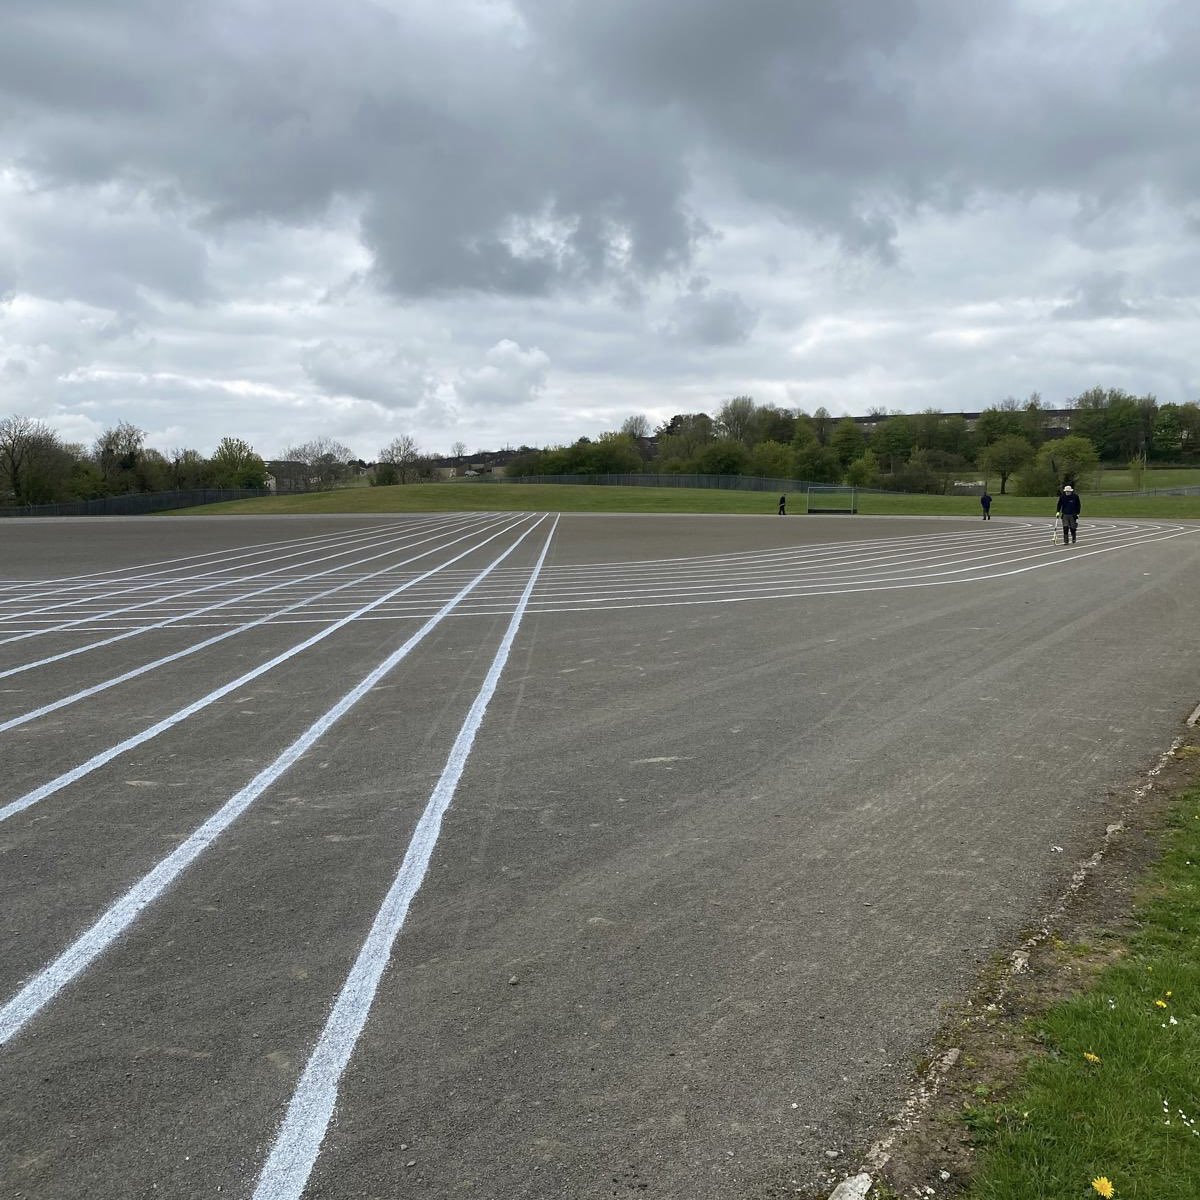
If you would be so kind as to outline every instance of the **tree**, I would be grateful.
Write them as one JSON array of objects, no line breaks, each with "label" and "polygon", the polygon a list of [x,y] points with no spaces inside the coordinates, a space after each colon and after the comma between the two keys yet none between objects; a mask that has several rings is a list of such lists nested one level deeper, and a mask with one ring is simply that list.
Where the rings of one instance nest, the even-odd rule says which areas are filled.
[{"label": "tree", "polygon": [[798,413],[794,420],[793,432],[791,443],[794,450],[806,449],[820,445],[813,419],[804,413]]},{"label": "tree", "polygon": [[1071,400],[1074,411],[1071,420],[1071,432],[1089,439],[1095,446],[1102,459],[1123,461],[1131,456],[1144,452],[1152,440],[1158,401],[1153,396],[1137,397],[1120,389],[1094,387]]},{"label": "tree", "polygon": [[714,423],[707,413],[677,414],[654,432],[659,444],[659,456],[668,470],[672,469],[671,463],[682,464],[691,459],[715,437]]},{"label": "tree", "polygon": [[895,473],[907,460],[914,446],[915,435],[911,418],[904,415],[894,415],[880,423],[876,428],[871,439],[871,447],[882,465],[891,473]]},{"label": "tree", "polygon": [[980,464],[985,471],[997,473],[1000,479],[1000,494],[1005,494],[1009,476],[1025,467],[1033,460],[1035,452],[1033,447],[1027,439],[1015,434],[1005,434],[983,449],[980,455]]},{"label": "tree", "polygon": [[595,442],[584,443],[578,465],[573,470],[591,474],[615,474],[638,473],[643,469],[642,459],[636,443],[630,435],[617,432],[607,432],[600,435]]},{"label": "tree", "polygon": [[709,444],[695,458],[695,468],[699,473],[725,475],[739,475],[747,472],[750,460],[750,452],[741,442],[730,438],[726,438]]},{"label": "tree", "polygon": [[722,436],[746,445],[753,425],[756,410],[754,400],[748,396],[737,396],[723,403],[719,408],[715,424],[718,433]]},{"label": "tree", "polygon": [[795,478],[813,483],[839,483],[842,477],[842,469],[836,453],[832,448],[814,442],[810,446],[799,449],[795,452]]},{"label": "tree", "polygon": [[263,460],[248,443],[239,438],[224,437],[218,445],[210,461],[211,476],[215,486],[231,488],[261,488],[266,486],[266,467]]},{"label": "tree", "polygon": [[1039,446],[1045,441],[1049,416],[1042,401],[1040,393],[1033,391],[1023,406],[1023,434],[1035,448]]},{"label": "tree", "polygon": [[1161,459],[1184,458],[1200,449],[1200,405],[1194,402],[1185,404],[1164,404],[1157,411],[1153,426],[1151,446],[1155,457]]},{"label": "tree", "polygon": [[879,480],[879,463],[874,453],[869,448],[858,458],[850,464],[845,473],[845,482],[850,485],[863,488],[875,487]]},{"label": "tree", "polygon": [[779,441],[767,440],[758,442],[751,451],[748,469],[751,474],[771,478],[791,479],[794,468],[794,453],[790,446]]},{"label": "tree", "polygon": [[128,422],[122,421],[115,426],[106,429],[97,440],[95,446],[96,462],[110,494],[136,490],[136,478],[134,473],[142,454],[145,432]]},{"label": "tree", "polygon": [[795,433],[796,419],[791,412],[771,405],[758,406],[754,414],[749,435],[751,446],[767,441],[786,444],[791,442]]},{"label": "tree", "polygon": [[205,486],[210,478],[210,465],[199,452],[193,449],[177,448],[170,451],[169,458],[169,476],[172,487],[176,489],[191,489]]},{"label": "tree", "polygon": [[1077,487],[1081,478],[1098,465],[1099,455],[1094,444],[1088,439],[1077,434],[1045,443],[1038,453],[1037,466],[1052,473],[1056,486],[1070,483]]},{"label": "tree", "polygon": [[862,455],[866,442],[862,429],[851,417],[847,417],[838,422],[831,435],[829,444],[836,454],[841,465],[845,467]]},{"label": "tree", "polygon": [[35,503],[53,498],[54,484],[50,477],[58,475],[60,484],[69,472],[69,460],[55,433],[40,421],[20,416],[0,418],[0,502],[9,497],[17,504]]},{"label": "tree", "polygon": [[914,435],[914,444],[918,449],[930,450],[938,447],[941,425],[944,415],[939,409],[929,408],[911,418],[911,425]]},{"label": "tree", "polygon": [[998,405],[985,408],[975,421],[974,432],[977,441],[985,447],[1005,436],[1020,436],[1025,430],[1025,424],[1018,401],[1010,397]]},{"label": "tree", "polygon": [[331,488],[345,479],[348,472],[346,464],[354,457],[353,452],[343,444],[331,438],[322,436],[308,442],[285,449],[282,456],[285,460],[303,463],[310,468],[309,482],[322,488]]},{"label": "tree", "polygon": [[633,414],[624,420],[620,429],[620,433],[634,439],[649,437],[650,426],[648,418],[643,414]]},{"label": "tree", "polygon": [[133,473],[135,487],[138,492],[157,492],[167,490],[170,484],[171,470],[170,464],[164,455],[156,449],[147,447],[143,449],[137,460]]},{"label": "tree", "polygon": [[825,407],[821,406],[817,408],[811,419],[812,426],[818,441],[823,446],[827,445],[834,425],[834,419]]},{"label": "tree", "polygon": [[387,475],[394,474],[396,483],[404,484],[415,480],[419,475],[423,457],[414,438],[409,435],[402,435],[395,438],[378,452],[379,462],[392,469]]},{"label": "tree", "polygon": [[467,450],[466,443],[460,440],[453,443],[451,447],[451,456],[457,459],[465,457]]}]

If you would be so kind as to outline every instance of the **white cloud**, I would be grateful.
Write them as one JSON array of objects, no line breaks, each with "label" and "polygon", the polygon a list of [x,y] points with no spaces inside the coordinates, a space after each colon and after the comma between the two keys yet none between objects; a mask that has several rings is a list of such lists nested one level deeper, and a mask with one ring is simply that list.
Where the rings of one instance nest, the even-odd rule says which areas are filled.
[{"label": "white cloud", "polygon": [[538,398],[545,388],[550,364],[549,356],[536,347],[524,351],[515,341],[504,339],[486,351],[484,365],[461,372],[454,383],[455,394],[466,408],[510,408],[529,404]]},{"label": "white cloud", "polygon": [[1200,145],[1194,135],[1200,26],[1182,1],[1004,0],[985,6],[930,0],[881,5],[782,5],[773,0],[615,0],[588,5],[558,0],[215,1],[67,0],[9,7],[0,52],[0,405],[87,434],[123,418],[207,450],[228,433],[274,448],[324,433],[370,453],[401,431],[431,444],[543,443],[610,428],[632,410],[662,418],[748,392],[762,400],[857,412],[869,406],[971,408],[1036,389],[1056,403],[1098,382],[1181,401],[1200,396],[1200,374],[1186,348],[1200,341]]}]

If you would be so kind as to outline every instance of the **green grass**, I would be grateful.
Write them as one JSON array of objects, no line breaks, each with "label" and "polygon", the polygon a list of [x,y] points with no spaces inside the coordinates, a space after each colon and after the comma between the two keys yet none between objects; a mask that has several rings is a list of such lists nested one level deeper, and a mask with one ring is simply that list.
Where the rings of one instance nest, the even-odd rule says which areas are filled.
[{"label": "green grass", "polygon": [[[1141,488],[1146,489],[1186,486],[1200,486],[1200,469],[1166,468],[1148,468],[1142,473]],[[1111,491],[1134,490],[1135,484],[1133,474],[1128,469],[1103,469],[1100,474],[1099,487],[1092,490],[1107,490]]]},{"label": "green grass", "polygon": [[[458,483],[442,483],[351,489],[230,502],[174,511],[178,514],[268,514],[433,512],[456,511],[522,511],[776,514],[778,494],[714,489]],[[864,515],[937,515],[980,516],[977,497],[859,494],[859,512]],[[1092,498],[1084,492],[1084,527],[1089,516],[1153,517],[1163,519],[1200,518],[1200,497]],[[994,496],[993,516],[1054,517],[1053,498],[1004,496]],[[787,500],[790,514],[804,513],[804,495],[795,492]]]},{"label": "green grass", "polygon": [[[1086,993],[1057,1005],[1036,1024],[1045,1052],[1034,1059],[1002,1104],[984,1104],[963,1114],[983,1148],[970,1195],[971,1200],[1056,1200],[1060,1197],[1097,1198],[1090,1181],[1103,1175],[1113,1183],[1117,1200],[1195,1200],[1200,1193],[1200,789],[1179,800],[1167,833],[1167,853],[1151,875],[1126,957],[1102,970]],[[1088,1062],[1084,1054],[1095,1054],[1100,1062]]]}]

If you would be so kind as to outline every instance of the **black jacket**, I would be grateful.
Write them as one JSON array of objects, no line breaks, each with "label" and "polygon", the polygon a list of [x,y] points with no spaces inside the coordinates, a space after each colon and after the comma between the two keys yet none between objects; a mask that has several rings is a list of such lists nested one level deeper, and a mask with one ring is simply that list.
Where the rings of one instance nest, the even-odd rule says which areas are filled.
[{"label": "black jacket", "polygon": [[1079,495],[1076,491],[1069,493],[1061,493],[1058,498],[1056,510],[1065,515],[1078,515],[1081,511],[1081,503]]}]

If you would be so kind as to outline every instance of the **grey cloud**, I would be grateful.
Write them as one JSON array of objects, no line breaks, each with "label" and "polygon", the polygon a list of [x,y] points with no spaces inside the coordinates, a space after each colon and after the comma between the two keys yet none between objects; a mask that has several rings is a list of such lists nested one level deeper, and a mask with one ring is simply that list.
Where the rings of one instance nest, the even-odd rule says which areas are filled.
[{"label": "grey cloud", "polygon": [[746,342],[758,321],[758,313],[748,306],[737,293],[722,289],[710,292],[701,287],[677,298],[672,306],[671,315],[663,330],[672,339],[708,346],[728,346]]},{"label": "grey cloud", "polygon": [[319,388],[328,393],[372,401],[388,409],[415,409],[434,390],[435,384],[423,365],[406,358],[393,349],[367,345],[350,346],[323,340],[302,350],[301,363],[305,373]]},{"label": "grey cloud", "polygon": [[1127,281],[1122,273],[1098,273],[1081,282],[1073,291],[1074,298],[1069,302],[1056,307],[1052,314],[1055,319],[1066,320],[1085,320],[1101,318],[1126,317],[1137,314],[1136,308],[1121,296]]},{"label": "grey cloud", "polygon": [[1050,12],[1009,0],[984,7],[955,0],[908,0],[874,5],[801,5],[758,0],[732,7],[723,0],[685,0],[648,7],[633,0],[596,4],[522,0],[531,24],[616,104],[629,95],[642,105],[681,112],[692,140],[738,179],[746,194],[840,239],[847,248],[891,256],[895,216],[923,204],[954,212],[987,191],[1026,195],[1044,188],[1088,196],[1104,205],[1139,193],[1150,179],[1177,203],[1195,193],[1200,157],[1193,131],[1200,90],[1194,64],[1200,33],[1192,5],[1166,0],[1131,9],[1121,4],[1090,4],[1085,23],[1061,5]]},{"label": "grey cloud", "polygon": [[897,261],[897,221],[917,204],[953,209],[990,190],[1026,194],[1046,187],[1087,196],[1101,206],[1135,193],[1147,179],[1180,202],[1200,186],[1200,154],[1192,131],[1200,94],[1194,63],[1199,31],[1191,6],[1179,0],[1089,6],[1088,26],[1008,0],[984,7],[953,0],[903,0],[873,5],[808,5],[769,1],[516,0],[523,24],[484,23],[478,6],[291,3],[163,5],[98,2],[27,6],[9,19],[0,53],[0,85],[12,115],[1,135],[13,159],[50,182],[133,180],[154,191],[163,207],[198,208],[210,222],[264,216],[292,222],[317,221],[339,195],[361,199],[363,236],[385,286],[410,297],[462,290],[525,295],[610,283],[620,287],[686,269],[707,226],[689,207],[692,169],[716,171],[749,198],[886,263]]},{"label": "grey cloud", "polygon": [[466,407],[505,408],[528,404],[542,392],[546,384],[550,361],[546,353],[536,347],[526,350],[510,339],[503,339],[487,351],[483,365],[460,372],[453,386],[457,397]]},{"label": "grey cloud", "polygon": [[219,0],[211,5],[147,10],[110,5],[50,14],[33,7],[12,24],[0,57],[0,82],[17,117],[3,132],[13,158],[51,184],[132,180],[156,191],[163,205],[196,205],[210,222],[264,215],[298,223],[318,219],[337,195],[362,197],[364,239],[376,254],[380,279],[406,295],[465,289],[536,294],[567,284],[652,276],[686,261],[703,224],[687,212],[682,197],[689,178],[680,154],[670,152],[670,128],[631,112],[607,112],[590,103],[548,63],[465,22],[432,24],[419,13],[359,3],[334,10],[317,2],[239,7]]}]

